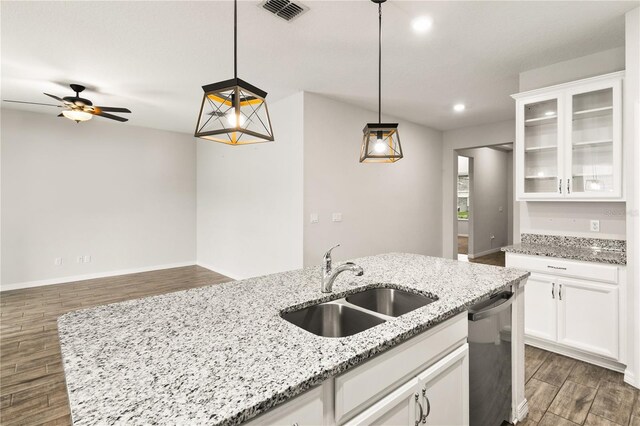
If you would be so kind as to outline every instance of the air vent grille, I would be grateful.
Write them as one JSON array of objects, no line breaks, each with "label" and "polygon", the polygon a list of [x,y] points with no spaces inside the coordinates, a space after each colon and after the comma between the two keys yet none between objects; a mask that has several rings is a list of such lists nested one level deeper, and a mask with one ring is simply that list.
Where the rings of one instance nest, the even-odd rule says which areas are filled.
[{"label": "air vent grille", "polygon": [[263,8],[277,16],[287,21],[290,21],[299,16],[308,10],[309,8],[299,3],[295,3],[291,1],[287,0],[265,0],[261,5]]}]

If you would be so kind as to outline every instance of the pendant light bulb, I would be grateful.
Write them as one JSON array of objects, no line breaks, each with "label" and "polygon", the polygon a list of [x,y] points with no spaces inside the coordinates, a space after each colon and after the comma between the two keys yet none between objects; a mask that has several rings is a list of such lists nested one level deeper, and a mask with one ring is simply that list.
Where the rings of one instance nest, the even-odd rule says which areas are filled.
[{"label": "pendant light bulb", "polygon": [[241,127],[245,125],[246,119],[242,114],[236,114],[236,112],[235,108],[232,108],[226,115],[227,122],[231,128]]},{"label": "pendant light bulb", "polygon": [[382,132],[377,132],[377,139],[375,144],[374,147],[375,152],[379,153],[383,153],[386,149],[386,146],[384,142]]}]

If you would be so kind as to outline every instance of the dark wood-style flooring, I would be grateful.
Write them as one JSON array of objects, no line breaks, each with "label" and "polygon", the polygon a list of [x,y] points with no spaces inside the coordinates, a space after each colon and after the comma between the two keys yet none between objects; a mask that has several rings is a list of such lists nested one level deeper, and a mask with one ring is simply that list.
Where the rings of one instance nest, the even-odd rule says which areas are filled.
[{"label": "dark wood-style flooring", "polygon": [[56,320],[60,315],[73,310],[230,281],[227,277],[198,266],[184,267],[25,289],[0,292],[0,422],[1,426],[22,425],[70,425],[71,421],[58,337]]},{"label": "dark wood-style flooring", "polygon": [[[229,281],[226,277],[203,268],[193,266],[19,290],[0,293],[0,425],[70,425],[70,414],[62,366],[56,323],[58,316],[72,310]],[[640,408],[639,391],[623,383],[621,374],[532,347],[526,346],[526,395],[529,401],[530,413],[523,426],[548,426],[601,425],[640,426]]]}]

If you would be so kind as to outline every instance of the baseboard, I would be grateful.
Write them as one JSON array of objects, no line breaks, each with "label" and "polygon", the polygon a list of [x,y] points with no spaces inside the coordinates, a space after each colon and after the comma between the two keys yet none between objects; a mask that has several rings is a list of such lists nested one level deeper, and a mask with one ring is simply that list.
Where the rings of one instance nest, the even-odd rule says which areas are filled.
[{"label": "baseboard", "polygon": [[19,283],[3,284],[0,287],[0,291],[4,292],[5,291],[21,289],[44,286],[74,282],[100,278],[110,277],[129,274],[181,267],[197,265],[195,261],[188,261],[186,262],[182,262],[127,269],[111,271],[80,275],[62,277],[51,279],[31,281]]},{"label": "baseboard", "polygon": [[597,355],[587,353],[576,349],[570,348],[550,342],[545,341],[534,337],[525,336],[525,344],[563,355],[572,358],[592,364],[618,372],[624,373],[626,366],[616,361]]},{"label": "baseboard", "polygon": [[467,254],[470,259],[475,259],[475,258],[487,255],[501,251],[501,248],[499,247],[484,251],[483,252],[471,254]]},{"label": "baseboard", "polygon": [[240,276],[234,273],[231,273],[220,268],[197,261],[196,263],[197,265],[210,270],[218,273],[234,280],[240,280],[248,278],[250,277],[245,276]]},{"label": "baseboard", "polygon": [[516,410],[516,418],[514,423],[516,424],[520,422],[524,421],[528,414],[529,410],[528,404],[528,400],[524,399],[518,406]]},{"label": "baseboard", "polygon": [[624,373],[624,382],[638,389],[640,389],[640,383],[636,381],[635,375],[628,369],[626,369]]}]

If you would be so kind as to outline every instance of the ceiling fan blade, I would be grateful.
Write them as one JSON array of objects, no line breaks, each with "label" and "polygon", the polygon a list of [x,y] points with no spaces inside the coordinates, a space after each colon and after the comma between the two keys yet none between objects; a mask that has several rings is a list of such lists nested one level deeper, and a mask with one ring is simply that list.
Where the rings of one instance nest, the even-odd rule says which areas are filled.
[{"label": "ceiling fan blade", "polygon": [[57,96],[46,93],[43,93],[46,95],[54,99],[64,103],[64,100],[61,98]]},{"label": "ceiling fan blade", "polygon": [[119,107],[111,107],[101,106],[97,106],[93,108],[95,108],[102,111],[109,112],[129,113],[131,113],[130,109]]},{"label": "ceiling fan blade", "polygon": [[128,121],[128,119],[110,114],[98,111],[93,113],[95,115],[114,120],[122,122],[124,122]]},{"label": "ceiling fan blade", "polygon": [[3,100],[3,102],[18,103],[24,104],[41,105],[46,106],[61,107],[60,105],[48,104],[44,103],[28,102],[23,101],[7,100]]}]

